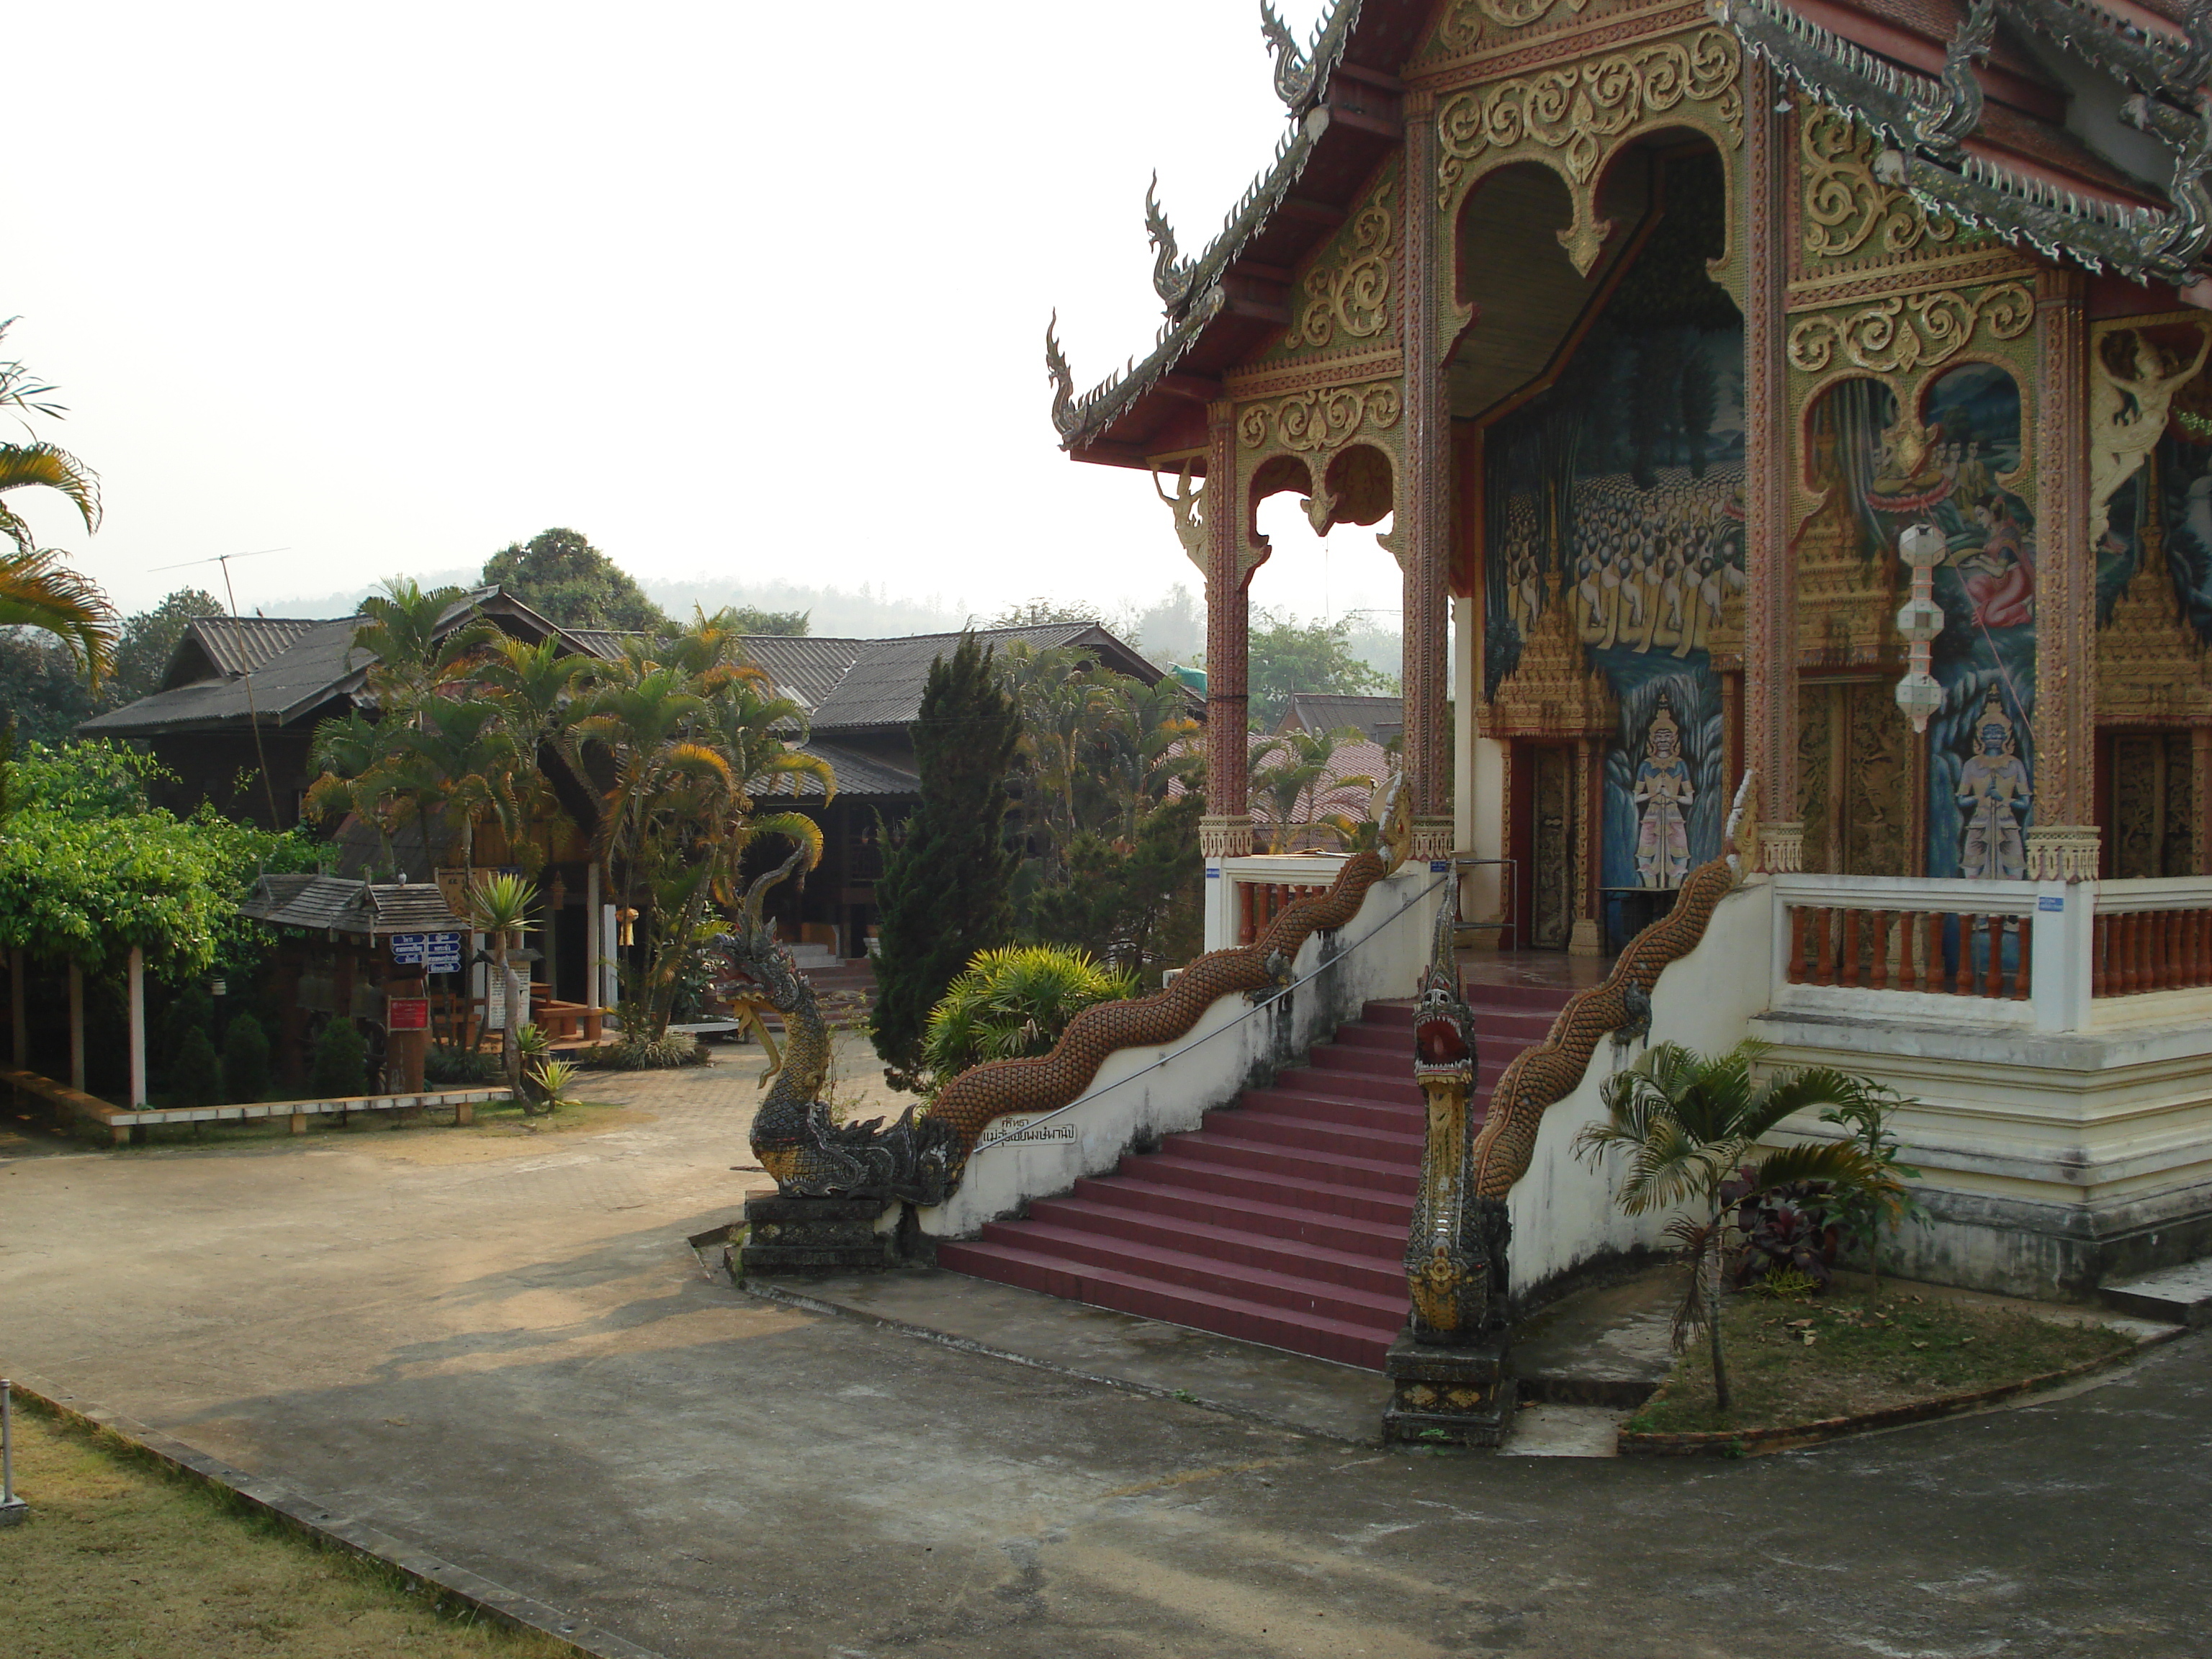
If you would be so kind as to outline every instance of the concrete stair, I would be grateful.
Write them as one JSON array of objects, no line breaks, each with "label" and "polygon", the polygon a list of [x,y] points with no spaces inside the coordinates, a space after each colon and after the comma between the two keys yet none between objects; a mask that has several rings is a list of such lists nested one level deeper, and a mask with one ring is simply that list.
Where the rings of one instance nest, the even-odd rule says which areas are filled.
[{"label": "concrete stair", "polygon": [[[960,1273],[1377,1370],[1407,1315],[1402,1261],[1425,1133],[1424,1099],[1411,1078],[1413,1005],[1373,1001],[1298,1066],[1206,1117],[1200,1129],[1168,1137],[1156,1152],[1125,1157],[1115,1175],[1079,1182],[1070,1194],[1033,1202],[1026,1218],[987,1224],[980,1239],[940,1244],[939,1265]],[[1565,987],[1470,987],[1480,1049],[1478,1114],[1511,1056],[1542,1037],[1570,992]]]}]

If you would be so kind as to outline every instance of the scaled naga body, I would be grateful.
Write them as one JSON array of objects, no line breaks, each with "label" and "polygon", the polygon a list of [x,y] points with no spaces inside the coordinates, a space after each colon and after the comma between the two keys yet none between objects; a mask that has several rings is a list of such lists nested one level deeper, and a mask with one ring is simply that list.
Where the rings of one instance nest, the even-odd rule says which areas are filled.
[{"label": "scaled naga body", "polygon": [[761,997],[781,1014],[787,1035],[784,1060],[753,1122],[751,1145],[755,1156],[786,1197],[897,1198],[926,1206],[941,1202],[954,1183],[965,1151],[947,1125],[909,1109],[886,1128],[882,1118],[841,1126],[821,1097],[830,1059],[830,1035],[818,1010],[815,990],[761,914],[767,891],[794,868],[799,854],[754,882],[742,908],[736,932],[715,935],[713,944],[734,973],[751,981]]}]

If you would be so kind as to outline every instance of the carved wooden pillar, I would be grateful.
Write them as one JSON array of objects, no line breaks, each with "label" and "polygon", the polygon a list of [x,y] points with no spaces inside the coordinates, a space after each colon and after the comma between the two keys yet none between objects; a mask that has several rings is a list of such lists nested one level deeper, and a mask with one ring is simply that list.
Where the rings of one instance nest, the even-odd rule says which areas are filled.
[{"label": "carved wooden pillar", "polygon": [[2085,424],[2087,383],[2086,278],[2079,272],[2053,267],[2039,271],[2037,281],[2037,626],[2033,825],[2026,833],[2027,878],[2073,881],[2097,878],[2100,836],[2094,824],[2095,558],[2088,542],[2088,488]]},{"label": "carved wooden pillar", "polygon": [[1744,63],[1746,237],[1745,374],[1746,477],[1744,667],[1745,764],[1758,770],[1759,867],[1772,872],[1802,868],[1803,827],[1799,820],[1797,660],[1794,551],[1789,545],[1788,477],[1791,446],[1785,359],[1787,204],[1791,169],[1786,116],[1774,112],[1781,88],[1763,58]]},{"label": "carved wooden pillar", "polygon": [[1208,860],[1246,856],[1252,852],[1252,830],[1248,796],[1249,629],[1249,581],[1251,572],[1244,556],[1247,514],[1236,475],[1233,404],[1224,400],[1208,404],[1208,444],[1204,514],[1206,536],[1208,814],[1200,820],[1201,852]]},{"label": "carved wooden pillar", "polygon": [[1450,737],[1447,724],[1449,632],[1449,574],[1451,557],[1449,413],[1443,371],[1439,318],[1443,285],[1453,277],[1448,227],[1439,224],[1434,182],[1437,167],[1435,94],[1416,89],[1405,98],[1406,224],[1401,346],[1406,404],[1404,471],[1396,496],[1393,541],[1403,570],[1403,661],[1404,763],[1413,793],[1413,858],[1447,857],[1454,848],[1452,805],[1447,786]]},{"label": "carved wooden pillar", "polygon": [[2191,728],[2191,872],[2200,875],[2212,872],[2212,728],[2199,725]]}]

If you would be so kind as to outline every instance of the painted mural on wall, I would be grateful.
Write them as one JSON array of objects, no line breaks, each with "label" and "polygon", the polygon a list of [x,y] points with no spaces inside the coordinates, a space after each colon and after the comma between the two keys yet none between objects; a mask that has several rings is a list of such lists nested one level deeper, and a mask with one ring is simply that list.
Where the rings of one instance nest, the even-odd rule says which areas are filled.
[{"label": "painted mural on wall", "polygon": [[1548,605],[1565,604],[1590,665],[1605,676],[1621,708],[1621,725],[1604,754],[1600,878],[1603,885],[1674,887],[1691,867],[1717,854],[1726,798],[1721,694],[1710,662],[1709,637],[1731,617],[1743,584],[1742,321],[1705,265],[1721,251],[1723,204],[1718,163],[1702,157],[1668,168],[1666,212],[1580,349],[1550,387],[1486,430],[1486,695],[1493,698]]},{"label": "painted mural on wall", "polygon": [[1881,381],[1850,380],[1830,390],[1813,414],[1811,453],[1819,459],[1812,483],[1852,519],[1863,559],[1895,562],[1898,536],[1912,524],[1932,523],[1943,533],[1948,551],[1934,573],[1934,594],[1946,621],[1931,649],[1930,672],[1943,688],[1944,701],[1929,724],[1928,875],[2013,879],[2025,873],[2024,832],[2032,817],[2036,538],[2033,511],[2023,490],[2021,396],[2012,376],[1996,365],[1970,362],[1948,372],[1928,390],[1917,422],[1900,422],[1895,398]]},{"label": "painted mural on wall", "polygon": [[[2099,551],[2098,619],[2104,624],[2149,549],[2161,552],[2183,615],[2202,644],[2212,645],[2212,377],[2204,368],[2212,349],[2212,328],[2193,320],[2115,330],[2100,335],[2092,368],[2093,532]],[[2157,511],[2145,517],[2147,500]]]}]

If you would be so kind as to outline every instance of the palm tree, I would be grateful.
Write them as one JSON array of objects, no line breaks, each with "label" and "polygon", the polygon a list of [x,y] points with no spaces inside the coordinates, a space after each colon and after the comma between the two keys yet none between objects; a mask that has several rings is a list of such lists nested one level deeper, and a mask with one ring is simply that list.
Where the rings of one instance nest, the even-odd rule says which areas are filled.
[{"label": "palm tree", "polygon": [[[38,548],[31,526],[0,499],[0,535],[14,544],[13,553],[0,556],[0,627],[33,627],[59,637],[95,686],[109,667],[118,634],[115,611],[97,584],[60,564],[60,552]],[[42,440],[0,444],[0,497],[19,489],[42,488],[57,491],[76,507],[88,532],[96,532],[101,514],[97,475],[66,451]],[[62,407],[46,399],[53,388],[36,380],[19,361],[0,362],[0,405],[58,418]],[[13,318],[0,322],[0,337],[13,325]]]},{"label": "palm tree", "polygon": [[[1295,729],[1278,735],[1267,752],[1269,763],[1251,773],[1250,789],[1267,797],[1270,807],[1272,852],[1285,852],[1295,826],[1315,822],[1324,794],[1358,787],[1371,791],[1378,787],[1376,780],[1361,774],[1330,777],[1329,771],[1336,750],[1345,743],[1360,741],[1364,735],[1356,727],[1347,726],[1318,733]],[[1342,839],[1343,830],[1333,822],[1328,826]]]},{"label": "palm tree", "polygon": [[1684,1209],[1665,1232],[1682,1249],[1688,1280],[1671,1333],[1677,1352],[1700,1327],[1709,1336],[1717,1408],[1725,1414],[1732,1407],[1718,1314],[1729,1213],[1767,1194],[1801,1182],[1828,1182],[1838,1194],[1895,1194],[1895,1176],[1848,1140],[1787,1147],[1753,1158],[1757,1145],[1797,1113],[1856,1103],[1872,1085],[1829,1067],[1784,1072],[1755,1084],[1752,1073],[1768,1046],[1749,1040],[1723,1054],[1710,1057],[1670,1042],[1656,1044],[1632,1067],[1607,1080],[1601,1095],[1608,1119],[1585,1126],[1575,1140],[1576,1152],[1596,1164],[1613,1148],[1626,1152],[1629,1167],[1616,1201],[1632,1216],[1680,1206]]},{"label": "palm tree", "polygon": [[415,810],[416,803],[392,766],[389,739],[392,733],[356,708],[343,716],[326,719],[315,728],[310,759],[321,773],[307,792],[301,805],[306,815],[319,819],[351,814],[377,829],[387,871],[396,866],[392,837],[400,825]]},{"label": "palm tree", "polygon": [[536,1115],[532,1101],[521,1083],[519,1029],[528,1019],[529,1008],[508,956],[511,945],[531,923],[537,896],[533,885],[517,875],[501,874],[469,890],[471,923],[492,940],[495,969],[500,976],[503,1012],[501,1045],[502,1069],[508,1086],[528,1115]]},{"label": "palm tree", "polygon": [[387,579],[385,593],[367,597],[362,603],[362,623],[355,629],[354,647],[374,654],[377,661],[370,677],[386,713],[414,714],[424,699],[459,676],[495,633],[481,619],[448,629],[441,627],[448,615],[469,598],[469,591],[454,586],[426,591],[410,577]]},{"label": "palm tree", "polygon": [[[119,635],[115,610],[95,583],[59,563],[60,555],[54,550],[27,549],[0,555],[0,628],[32,627],[60,638],[94,687],[109,669]],[[5,454],[0,454],[0,470],[5,466]],[[0,526],[12,535],[14,527]]]}]

